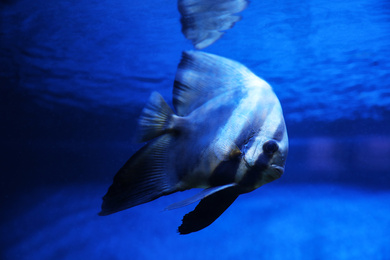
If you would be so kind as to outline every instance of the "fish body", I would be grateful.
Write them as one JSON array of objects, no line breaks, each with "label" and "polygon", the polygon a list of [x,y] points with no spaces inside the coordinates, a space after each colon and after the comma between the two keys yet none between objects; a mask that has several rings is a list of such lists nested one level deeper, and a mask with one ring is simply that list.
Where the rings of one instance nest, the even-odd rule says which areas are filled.
[{"label": "fish body", "polygon": [[263,80],[257,77],[243,65],[228,59],[198,51],[184,52],[176,75],[173,93],[173,103],[176,113],[172,110],[158,93],[153,93],[140,118],[140,140],[149,142],[134,155],[129,160],[118,172],[111,187],[103,199],[101,215],[106,215],[144,203],[165,195],[194,188],[205,188],[202,192],[184,201],[173,204],[168,209],[180,207],[201,200],[195,210],[184,216],[179,232],[184,235],[199,230],[209,225],[229,207],[240,194],[246,193],[278,178],[283,174],[288,148],[288,139],[281,106],[271,87]]}]

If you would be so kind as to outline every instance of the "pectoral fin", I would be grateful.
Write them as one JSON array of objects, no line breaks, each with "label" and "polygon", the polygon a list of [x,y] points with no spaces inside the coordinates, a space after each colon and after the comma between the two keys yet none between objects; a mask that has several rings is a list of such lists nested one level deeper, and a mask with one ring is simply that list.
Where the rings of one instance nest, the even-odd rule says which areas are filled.
[{"label": "pectoral fin", "polygon": [[234,183],[233,184],[223,185],[224,186],[213,187],[205,189],[191,197],[179,202],[174,203],[165,208],[165,210],[170,210],[175,209],[189,205],[205,198],[215,193],[227,188],[238,185]]},{"label": "pectoral fin", "polygon": [[180,234],[187,234],[198,231],[208,226],[214,222],[235,200],[240,194],[236,186],[231,186],[210,195],[201,200],[194,210],[184,216],[182,222],[181,226],[177,229]]},{"label": "pectoral fin", "polygon": [[241,150],[237,146],[234,141],[228,139],[226,140],[218,139],[214,145],[214,152],[217,158],[222,161],[227,161],[238,156],[242,154]]}]

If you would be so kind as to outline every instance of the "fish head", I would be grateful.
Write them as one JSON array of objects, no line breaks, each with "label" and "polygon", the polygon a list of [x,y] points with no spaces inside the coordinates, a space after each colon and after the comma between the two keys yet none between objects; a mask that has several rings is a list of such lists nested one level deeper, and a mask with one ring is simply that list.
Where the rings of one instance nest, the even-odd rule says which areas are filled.
[{"label": "fish head", "polygon": [[284,120],[280,113],[278,117],[268,118],[269,122],[264,122],[263,127],[249,139],[242,149],[243,152],[242,157],[246,167],[246,178],[243,179],[251,180],[245,184],[252,186],[255,189],[263,185],[279,178],[283,175],[285,169],[285,165],[288,152],[288,138]]},{"label": "fish head", "polygon": [[285,168],[285,164],[288,152],[288,143],[285,139],[280,141],[273,139],[264,139],[265,140],[259,141],[256,145],[257,149],[252,152],[248,153],[244,153],[242,158],[245,163],[246,167],[246,179],[244,176],[243,180],[251,180],[244,185],[250,186],[254,189],[258,188],[263,185],[279,178],[283,175]]},{"label": "fish head", "polygon": [[277,141],[273,139],[266,141],[262,146],[263,154],[258,157],[262,156],[267,159],[263,162],[259,160],[255,163],[259,164],[259,166],[255,165],[257,167],[262,167],[262,165],[266,165],[267,167],[263,174],[263,177],[266,182],[267,183],[276,179],[280,178],[283,174],[285,169],[285,165],[286,159],[288,152],[288,146],[286,142]]}]

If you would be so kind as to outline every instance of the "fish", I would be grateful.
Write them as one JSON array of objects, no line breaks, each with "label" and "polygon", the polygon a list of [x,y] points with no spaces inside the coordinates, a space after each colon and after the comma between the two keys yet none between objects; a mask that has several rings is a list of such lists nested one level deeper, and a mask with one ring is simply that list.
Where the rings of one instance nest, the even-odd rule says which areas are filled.
[{"label": "fish", "polygon": [[246,9],[249,3],[249,0],[196,0],[198,1],[190,0],[178,0],[178,9],[181,15],[182,32],[186,38],[190,40],[196,49],[202,49],[208,47],[223,36],[227,30],[233,27],[235,23],[241,20],[241,16],[236,14]]},{"label": "fish", "polygon": [[281,177],[284,172],[288,149],[288,136],[281,105],[271,86],[240,63],[226,58],[200,51],[183,51],[176,73],[173,89],[173,110],[159,93],[153,92],[139,119],[138,139],[146,144],[131,157],[117,173],[103,200],[100,215],[107,215],[133,207],[179,191],[183,191],[195,188],[203,188],[201,192],[189,198],[171,205],[165,208],[169,210],[185,206],[200,201],[194,210],[184,216],[178,230],[179,234],[187,234],[201,230],[213,223],[241,194],[245,194]]}]

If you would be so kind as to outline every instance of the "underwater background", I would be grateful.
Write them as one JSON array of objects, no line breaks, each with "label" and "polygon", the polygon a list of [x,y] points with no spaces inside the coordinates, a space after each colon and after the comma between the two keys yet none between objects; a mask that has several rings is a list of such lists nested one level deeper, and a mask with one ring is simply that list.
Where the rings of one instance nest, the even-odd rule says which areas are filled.
[{"label": "underwater background", "polygon": [[166,206],[194,194],[197,190],[178,193],[105,217],[99,217],[101,200],[117,171],[142,144],[136,142],[135,133],[138,117],[150,94],[157,90],[171,103],[173,82],[182,51],[194,48],[181,32],[180,19],[176,1],[158,0],[145,1],[135,0],[96,1],[92,0],[55,0],[51,1],[1,0],[0,5],[0,128],[1,159],[0,202],[1,218],[0,259],[350,259],[390,259],[390,2],[386,0],[352,0],[336,1],[314,0],[253,0],[242,14],[243,18],[218,41],[204,51],[239,61],[272,85],[283,107],[290,140],[290,148],[284,175],[279,179],[239,198],[215,223],[201,231],[183,236],[175,233],[183,215],[193,209],[194,205],[171,211],[163,211]]}]

